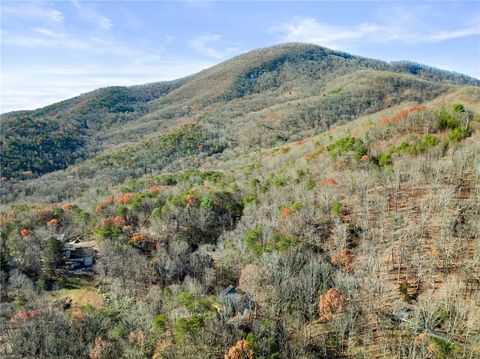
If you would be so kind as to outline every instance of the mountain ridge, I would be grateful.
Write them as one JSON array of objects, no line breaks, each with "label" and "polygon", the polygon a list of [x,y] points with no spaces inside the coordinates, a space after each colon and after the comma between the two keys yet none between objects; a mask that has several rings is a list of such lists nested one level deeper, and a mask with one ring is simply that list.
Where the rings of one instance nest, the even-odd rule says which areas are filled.
[{"label": "mountain ridge", "polygon": [[[225,142],[243,148],[270,146],[324,130],[338,121],[347,121],[361,115],[375,112],[403,101],[424,102],[460,86],[471,85],[480,86],[480,81],[469,77],[409,62],[390,63],[349,54],[310,44],[286,43],[241,54],[212,67],[181,79],[126,87],[118,86],[103,88],[35,110],[3,115],[0,121],[3,129],[0,139],[2,151],[1,168],[2,176],[8,179],[37,177],[69,166],[124,146],[130,146],[189,121],[199,122],[226,137]],[[246,135],[255,132],[254,138]],[[34,128],[41,123],[41,129]]]}]

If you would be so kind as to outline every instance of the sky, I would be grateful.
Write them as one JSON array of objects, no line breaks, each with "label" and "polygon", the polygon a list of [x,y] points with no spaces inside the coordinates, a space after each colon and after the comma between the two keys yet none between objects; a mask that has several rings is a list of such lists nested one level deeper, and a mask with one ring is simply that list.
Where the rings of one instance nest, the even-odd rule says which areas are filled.
[{"label": "sky", "polygon": [[480,1],[431,1],[427,2],[411,1],[328,2],[324,1],[293,2],[281,1],[96,1],[0,1],[1,48],[0,113],[23,109],[34,109],[102,87],[114,85],[130,85],[178,78],[194,73],[249,50],[285,42],[307,42],[358,55],[390,61],[409,60],[430,65],[480,78]]}]

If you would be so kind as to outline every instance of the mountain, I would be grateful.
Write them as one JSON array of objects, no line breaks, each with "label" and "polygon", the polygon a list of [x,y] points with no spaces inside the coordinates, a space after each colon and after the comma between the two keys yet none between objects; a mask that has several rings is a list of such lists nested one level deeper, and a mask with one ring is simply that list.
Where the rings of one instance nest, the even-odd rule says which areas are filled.
[{"label": "mountain", "polygon": [[0,349],[7,357],[249,358],[470,358],[479,357],[480,313],[480,235],[480,172],[480,80],[409,62],[385,63],[311,45],[293,43],[251,51],[186,78],[140,86],[103,88],[35,111],[19,111],[1,116],[2,201],[0,247],[2,326]]},{"label": "mountain", "polygon": [[[142,86],[105,88],[34,111],[24,111],[2,116],[1,142],[2,154],[1,165],[3,177],[10,178],[36,176],[58,170],[111,149],[137,142],[172,127],[185,120],[200,119],[223,134],[230,146],[274,145],[323,130],[334,123],[349,120],[363,114],[372,113],[404,101],[424,102],[461,85],[480,85],[479,80],[413,63],[389,63],[354,56],[313,45],[285,44],[244,54],[187,78],[165,83],[156,83]],[[255,131],[256,136],[238,136],[239,132],[249,134]],[[162,169],[154,166],[153,172]]]}]

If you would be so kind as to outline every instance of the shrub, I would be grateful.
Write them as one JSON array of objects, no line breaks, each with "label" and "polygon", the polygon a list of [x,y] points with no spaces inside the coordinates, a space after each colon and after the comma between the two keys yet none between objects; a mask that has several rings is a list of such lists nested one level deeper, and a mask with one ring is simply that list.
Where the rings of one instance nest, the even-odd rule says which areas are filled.
[{"label": "shrub", "polygon": [[158,208],[158,206],[156,209],[155,207],[151,213],[150,217],[153,219],[157,219],[161,218],[162,214],[162,208]]},{"label": "shrub", "polygon": [[164,330],[167,324],[167,318],[164,314],[160,314],[153,318],[153,326],[154,330],[159,331],[161,331],[160,332]]},{"label": "shrub", "polygon": [[189,318],[179,318],[177,321],[175,326],[177,338],[182,341],[185,335],[193,335],[203,328],[204,324],[203,318],[198,315],[194,315]]},{"label": "shrub", "polygon": [[354,259],[354,255],[352,251],[350,249],[346,249],[336,254],[332,257],[332,264],[342,266],[345,270],[349,270]]},{"label": "shrub", "polygon": [[350,152],[354,152],[354,158],[359,162],[362,156],[366,154],[367,149],[362,140],[358,138],[348,135],[327,146],[327,148],[332,158],[335,159],[339,156],[345,155]]},{"label": "shrub", "polygon": [[452,143],[461,141],[463,139],[467,137],[468,137],[469,133],[468,129],[464,128],[456,128],[452,130],[451,130],[447,137],[448,141]]},{"label": "shrub", "polygon": [[109,335],[109,337],[113,339],[118,339],[116,340],[123,338],[126,334],[127,331],[126,330],[123,326],[119,325],[116,326],[110,330]]},{"label": "shrub", "polygon": [[141,192],[135,194],[130,197],[129,201],[131,204],[132,209],[139,210],[141,207],[142,201],[146,198],[150,198],[154,197],[154,194],[150,192]]},{"label": "shrub", "polygon": [[455,112],[465,112],[465,110],[464,105],[460,104],[453,104],[452,106],[452,110]]},{"label": "shrub", "polygon": [[119,238],[122,234],[122,228],[114,223],[110,221],[108,221],[96,228],[95,232],[100,238],[114,240]]},{"label": "shrub", "polygon": [[111,343],[108,342],[104,340],[100,337],[95,338],[95,344],[93,348],[91,350],[89,354],[90,359],[102,359],[108,357],[111,350]]},{"label": "shrub", "polygon": [[426,151],[430,148],[435,146],[436,145],[440,142],[438,138],[435,136],[431,134],[426,134],[417,142],[412,145],[408,146],[404,149],[400,149],[401,152],[403,150],[409,153],[415,154],[422,153]]},{"label": "shrub", "polygon": [[297,242],[297,238],[295,236],[281,233],[275,231],[271,237],[267,239],[265,235],[263,226],[259,226],[255,228],[248,231],[245,238],[245,243],[248,248],[253,251],[256,255],[261,256],[264,252],[268,252],[277,251],[284,252],[296,246]]},{"label": "shrub", "polygon": [[330,213],[335,216],[340,216],[343,212],[343,208],[341,202],[337,201],[333,203],[330,209]]},{"label": "shrub", "polygon": [[311,177],[309,177],[305,184],[305,188],[310,191],[314,189],[316,185],[315,180]]},{"label": "shrub", "polygon": [[285,218],[289,217],[292,212],[289,207],[282,207],[280,210],[280,216]]},{"label": "shrub", "polygon": [[212,297],[203,298],[197,299],[190,291],[186,291],[179,294],[178,298],[179,302],[183,305],[192,313],[203,316],[215,311],[214,305],[214,301]]},{"label": "shrub", "polygon": [[297,242],[297,238],[292,235],[288,235],[276,233],[273,236],[272,240],[267,243],[266,249],[269,251],[277,250],[281,252],[284,252],[296,246]]},{"label": "shrub", "polygon": [[401,153],[416,154],[426,152],[429,148],[433,147],[441,141],[437,137],[431,134],[426,134],[418,141],[412,144],[408,142],[403,142],[398,146],[392,147],[387,151],[381,154],[377,157],[378,165],[381,167],[387,167],[393,165],[392,159],[393,155]]},{"label": "shrub", "polygon": [[262,244],[263,230],[264,232],[263,226],[257,226],[257,227],[248,231],[245,237],[245,242],[246,246],[256,254],[259,255],[263,254],[263,242]]},{"label": "shrub", "polygon": [[431,339],[434,345],[434,350],[437,355],[438,358],[441,359],[453,358],[455,357],[455,353],[457,353],[459,348],[457,347],[459,346],[454,343],[448,342],[445,340],[441,338],[437,337],[432,337]]},{"label": "shrub", "polygon": [[204,197],[200,202],[200,209],[212,211],[211,210],[215,209],[214,208],[214,204],[213,200],[207,197]]},{"label": "shrub", "polygon": [[275,186],[280,187],[286,186],[288,183],[288,179],[283,177],[278,177],[273,179],[273,182]]},{"label": "shrub", "polygon": [[279,335],[278,328],[272,320],[268,319],[263,319],[256,322],[253,327],[253,332],[251,332],[247,335],[246,340],[250,345],[254,351],[255,357],[262,358],[276,359],[280,358],[280,346],[278,342]]},{"label": "shrub", "polygon": [[390,152],[384,152],[386,153],[381,153],[378,158],[378,165],[381,167],[387,167],[392,165],[393,164],[392,159],[392,153]]},{"label": "shrub", "polygon": [[116,213],[119,216],[124,217],[126,216],[128,212],[128,208],[127,207],[123,205],[119,205],[117,208]]},{"label": "shrub", "polygon": [[459,127],[460,123],[458,119],[445,110],[444,110],[439,114],[437,122],[437,126],[439,130],[454,129],[458,127]]},{"label": "shrub", "polygon": [[256,205],[260,203],[260,200],[258,196],[254,194],[247,194],[242,200],[242,202],[244,206],[248,204],[254,204]]},{"label": "shrub", "polygon": [[406,281],[405,281],[400,284],[399,290],[402,295],[403,299],[408,303],[410,303],[412,299],[408,292],[409,286],[408,282]]}]

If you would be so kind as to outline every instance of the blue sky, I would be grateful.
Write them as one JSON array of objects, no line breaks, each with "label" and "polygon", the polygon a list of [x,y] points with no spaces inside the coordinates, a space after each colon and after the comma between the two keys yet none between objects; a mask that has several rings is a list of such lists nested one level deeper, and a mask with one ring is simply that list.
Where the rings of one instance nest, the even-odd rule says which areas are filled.
[{"label": "blue sky", "polygon": [[410,60],[464,73],[480,78],[480,1],[430,2],[407,1],[399,2],[342,2],[300,2],[272,1],[254,2],[172,1],[168,2],[152,1],[28,1],[1,1],[1,112],[22,109],[33,109],[101,87],[111,85],[126,85],[173,79],[193,73],[251,49],[292,41],[308,42],[364,56],[386,60]]}]

